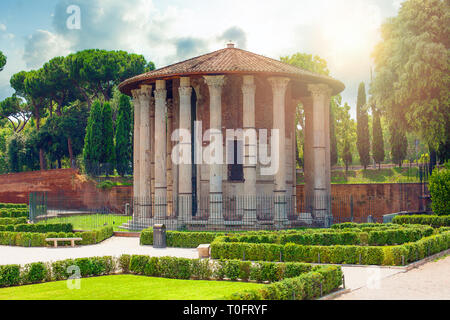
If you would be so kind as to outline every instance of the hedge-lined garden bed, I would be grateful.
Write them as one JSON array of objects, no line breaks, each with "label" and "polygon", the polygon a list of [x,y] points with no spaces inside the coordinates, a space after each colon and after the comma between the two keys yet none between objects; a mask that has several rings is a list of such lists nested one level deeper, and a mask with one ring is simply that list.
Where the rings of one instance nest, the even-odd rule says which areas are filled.
[{"label": "hedge-lined garden bed", "polygon": [[435,228],[446,226],[450,226],[450,216],[425,215],[400,215],[394,217],[392,222],[396,224],[401,224],[399,225],[408,224],[414,224],[427,225],[431,226]]},{"label": "hedge-lined garden bed", "polygon": [[7,203],[0,203],[0,209],[8,209],[12,208],[19,209],[17,208],[27,209],[28,207],[28,205],[27,204],[23,204]]},{"label": "hedge-lined garden bed", "polygon": [[26,208],[0,208],[0,218],[11,218],[24,217],[28,217],[28,209]]},{"label": "hedge-lined garden bed", "polygon": [[[70,223],[59,223],[37,224],[33,224],[21,223],[23,224],[18,224],[0,225],[0,231],[23,232],[42,233],[55,232],[59,232],[70,233],[74,230]],[[15,218],[10,218],[13,219]]]},{"label": "hedge-lined garden bed", "polygon": [[129,273],[138,275],[176,279],[215,280],[220,280],[264,282],[271,283],[258,289],[232,294],[229,299],[257,300],[262,299],[269,300],[314,299],[338,289],[342,284],[343,274],[341,268],[337,266],[314,266],[302,263],[281,263],[234,261],[217,261],[168,257],[152,257],[136,255],[124,255],[119,258],[109,257],[100,257],[71,259],[49,263],[40,262],[28,264],[23,267],[16,265],[0,266],[0,287],[7,287],[35,283],[63,280],[68,279],[70,275],[67,271],[70,266],[78,266],[82,277],[100,276],[121,273]]},{"label": "hedge-lined garden bed", "polygon": [[[86,245],[95,244],[113,236],[113,227],[108,226],[94,230],[83,232],[48,232],[44,233],[30,232],[20,232],[0,231],[0,245],[18,246],[27,247],[44,247],[52,244],[54,242],[46,242],[45,238],[82,238],[82,241],[74,241],[78,245]],[[47,226],[47,228],[51,228],[53,224],[43,224],[40,226]],[[60,243],[63,245],[69,245],[70,241],[66,243]],[[35,227],[39,225],[31,225]],[[65,224],[60,224],[66,227]]]},{"label": "hedge-lined garden bed", "polygon": [[401,245],[389,246],[334,245],[329,246],[317,245],[304,245],[292,243],[283,244],[267,243],[231,242],[228,237],[224,236],[216,238],[211,245],[211,257],[215,259],[234,259],[253,260],[276,261],[292,261],[312,263],[349,264],[374,265],[404,265],[416,261],[445,250],[450,247],[450,231],[444,230],[439,230],[437,234],[422,238],[414,242],[409,242]]},{"label": "hedge-lined garden bed", "polygon": [[6,218],[0,218],[0,226],[8,225],[25,224],[27,223],[27,218],[25,217],[13,218],[9,218],[10,217]]},{"label": "hedge-lined garden bed", "polygon": [[[202,244],[208,244],[212,242],[218,236],[224,235],[226,233],[214,232],[193,232],[171,231],[167,231],[166,234],[167,247],[191,248],[195,248]],[[153,232],[152,228],[142,230],[140,237],[140,245],[153,245]]]}]

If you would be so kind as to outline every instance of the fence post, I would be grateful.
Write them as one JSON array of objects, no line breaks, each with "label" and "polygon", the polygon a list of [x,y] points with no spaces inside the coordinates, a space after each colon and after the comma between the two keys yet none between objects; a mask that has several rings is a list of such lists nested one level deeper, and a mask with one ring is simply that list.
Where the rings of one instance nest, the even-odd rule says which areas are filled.
[{"label": "fence post", "polygon": [[355,221],[354,220],[354,208],[353,201],[353,197],[351,194],[350,199],[350,208],[351,218],[351,222]]}]

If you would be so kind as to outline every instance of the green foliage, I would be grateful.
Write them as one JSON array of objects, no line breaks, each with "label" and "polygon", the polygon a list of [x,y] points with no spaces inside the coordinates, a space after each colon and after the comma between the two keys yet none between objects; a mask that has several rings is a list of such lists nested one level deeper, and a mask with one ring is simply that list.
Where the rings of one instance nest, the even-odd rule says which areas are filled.
[{"label": "green foliage", "polygon": [[408,0],[403,2],[397,16],[386,21],[381,28],[382,41],[376,46],[373,54],[375,62],[375,78],[371,86],[372,91],[378,106],[382,106],[393,124],[399,125],[404,118],[410,130],[417,131],[427,143],[435,149],[448,140],[449,132],[448,128],[450,109],[448,95],[450,86],[448,50],[448,22],[449,2],[440,0]]},{"label": "green foliage", "polygon": [[42,282],[48,278],[48,275],[49,271],[47,268],[46,264],[45,264],[41,262],[36,262],[38,263],[33,263],[25,265],[22,271],[21,277],[22,281],[22,284],[29,284],[38,283]]},{"label": "green foliage", "polygon": [[[212,242],[217,236],[221,235],[220,233],[206,232],[192,232],[170,231],[170,230],[166,232],[166,236],[167,246],[171,247],[188,248],[195,248],[202,244],[208,244]],[[140,235],[140,245],[153,245],[153,231],[151,228],[142,231]]]},{"label": "green foliage", "polygon": [[0,267],[0,287],[5,287],[19,285],[20,283],[20,265],[3,265],[1,266]]},{"label": "green foliage", "polygon": [[101,152],[103,140],[102,123],[102,107],[101,102],[97,100],[92,104],[89,116],[87,125],[83,153],[83,157],[87,173],[93,173],[93,170],[100,164],[101,160]]},{"label": "green foliage", "polygon": [[380,113],[374,106],[373,108],[373,123],[372,128],[373,132],[372,137],[373,137],[372,144],[372,152],[375,163],[379,164],[379,165],[383,162],[385,158],[384,145],[383,135],[380,118]]},{"label": "green foliage", "polygon": [[3,52],[0,51],[0,71],[3,71],[4,66],[6,65],[7,59],[5,55],[4,56]]},{"label": "green foliage", "polygon": [[366,96],[365,85],[362,81],[359,86],[358,92],[357,103],[357,147],[360,158],[360,162],[365,170],[370,163],[370,139],[368,119],[368,108],[366,102]]},{"label": "green foliage", "polygon": [[450,215],[450,169],[446,168],[440,169],[435,168],[429,180],[429,188],[432,200],[432,208],[434,213],[438,215]]},{"label": "green foliage", "polygon": [[405,133],[403,128],[397,124],[393,124],[390,126],[391,138],[391,153],[392,161],[397,164],[401,167],[402,163],[406,156],[408,143],[406,137]]},{"label": "green foliage", "polygon": [[433,215],[435,216],[425,215],[404,215],[402,216],[396,216],[394,217],[392,222],[396,224],[415,224],[428,225],[433,227],[434,228],[438,228],[444,226],[450,226],[450,216],[441,216]]},{"label": "green foliage", "polygon": [[130,100],[128,96],[124,95],[120,95],[118,109],[115,142],[116,141],[115,149],[116,153],[116,165],[117,171],[121,176],[132,173],[132,156],[133,152],[132,129],[132,121],[133,123],[132,110]]},{"label": "green foliage", "polygon": [[114,132],[112,114],[111,104],[107,102],[103,104],[101,111],[101,120],[102,118],[101,127],[101,133],[102,142],[100,146],[100,163],[109,164],[106,174],[113,174],[114,170],[115,157],[114,136]]}]

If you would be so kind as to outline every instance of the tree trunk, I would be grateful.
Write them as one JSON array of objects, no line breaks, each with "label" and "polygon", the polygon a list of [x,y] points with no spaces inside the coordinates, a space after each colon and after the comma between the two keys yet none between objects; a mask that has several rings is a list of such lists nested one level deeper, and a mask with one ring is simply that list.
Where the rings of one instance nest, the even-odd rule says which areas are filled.
[{"label": "tree trunk", "polygon": [[73,150],[72,146],[72,142],[70,137],[67,138],[68,145],[68,149],[70,161],[70,167],[73,168],[75,167],[74,160]]}]

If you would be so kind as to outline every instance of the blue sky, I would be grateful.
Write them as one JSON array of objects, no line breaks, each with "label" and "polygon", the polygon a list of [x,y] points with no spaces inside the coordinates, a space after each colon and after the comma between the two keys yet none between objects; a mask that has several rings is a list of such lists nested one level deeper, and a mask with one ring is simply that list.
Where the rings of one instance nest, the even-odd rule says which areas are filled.
[{"label": "blue sky", "polygon": [[[386,18],[395,15],[402,0],[280,0],[276,1],[254,0],[163,0],[1,0],[0,5],[0,49],[8,56],[8,63],[0,75],[0,101],[13,93],[9,85],[11,75],[22,70],[37,69],[52,57],[89,48],[116,50],[120,49],[141,54],[159,67],[218,49],[223,48],[228,40],[233,40],[241,48],[277,59],[298,52],[316,54],[327,60],[332,76],[344,82],[347,88],[343,93],[343,100],[350,103],[354,114],[358,84],[362,81],[369,82],[371,62],[370,54],[379,38],[379,27]],[[69,5],[77,5],[80,9],[82,27],[78,30],[67,30],[66,22],[70,15],[65,11]]]}]

